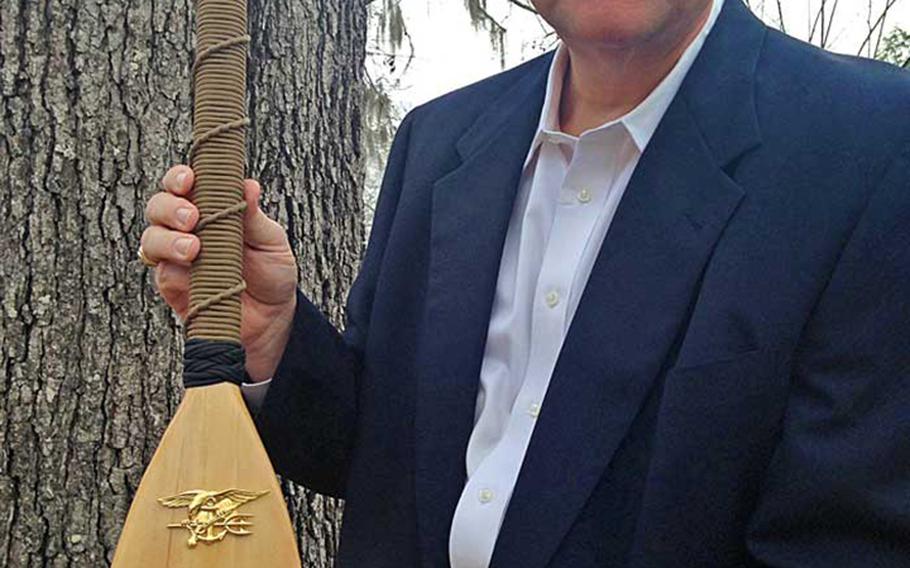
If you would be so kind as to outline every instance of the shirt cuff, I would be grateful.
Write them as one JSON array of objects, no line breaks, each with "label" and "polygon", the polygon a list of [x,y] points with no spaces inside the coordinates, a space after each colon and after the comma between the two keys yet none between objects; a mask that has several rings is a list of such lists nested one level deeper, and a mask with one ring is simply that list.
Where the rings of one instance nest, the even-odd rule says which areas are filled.
[{"label": "shirt cuff", "polygon": [[254,414],[260,410],[263,404],[267,392],[272,379],[270,378],[263,381],[252,383],[244,383],[240,385],[242,395],[249,410]]}]

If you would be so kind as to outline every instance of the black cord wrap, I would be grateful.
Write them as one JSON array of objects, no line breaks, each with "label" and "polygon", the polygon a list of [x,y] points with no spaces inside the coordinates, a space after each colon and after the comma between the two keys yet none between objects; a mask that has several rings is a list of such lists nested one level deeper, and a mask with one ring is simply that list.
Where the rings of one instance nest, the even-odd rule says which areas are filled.
[{"label": "black cord wrap", "polygon": [[241,345],[233,342],[194,338],[185,341],[183,379],[185,389],[210,385],[222,382],[229,382],[239,385],[244,382],[245,374],[245,354]]}]

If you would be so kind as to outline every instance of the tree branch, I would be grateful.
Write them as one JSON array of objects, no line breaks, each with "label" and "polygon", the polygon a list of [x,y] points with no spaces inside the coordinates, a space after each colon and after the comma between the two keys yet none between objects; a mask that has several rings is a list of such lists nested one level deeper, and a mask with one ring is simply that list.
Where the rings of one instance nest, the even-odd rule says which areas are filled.
[{"label": "tree branch", "polygon": [[784,17],[781,0],[776,1],[777,6],[779,19],[780,29],[781,32],[786,33],[786,28],[785,24]]},{"label": "tree branch", "polygon": [[891,8],[898,0],[887,0],[886,4],[874,24],[871,25],[867,34],[857,52],[857,55],[862,55],[863,49],[865,49],[871,40],[877,29],[882,26],[887,15]]},{"label": "tree branch", "polygon": [[518,7],[535,15],[539,15],[537,11],[530,5],[525,3],[520,0],[507,0],[509,3]]}]

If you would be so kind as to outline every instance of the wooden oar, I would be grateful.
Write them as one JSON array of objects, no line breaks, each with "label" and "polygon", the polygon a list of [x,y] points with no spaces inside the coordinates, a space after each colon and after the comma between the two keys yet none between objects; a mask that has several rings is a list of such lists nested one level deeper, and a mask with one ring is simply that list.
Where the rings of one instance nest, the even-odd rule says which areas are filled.
[{"label": "wooden oar", "polygon": [[243,211],[242,183],[245,163],[245,91],[247,42],[245,0],[196,0],[197,52],[194,68],[194,140],[190,153],[196,181],[191,198],[202,216],[196,230],[201,242],[201,252],[193,264],[184,363],[184,382],[188,389],[161,441],[136,492],[113,559],[114,568],[300,567],[299,556],[287,509],[274,472],[238,388],[245,372],[240,336],[240,295],[245,286],[242,279]]}]

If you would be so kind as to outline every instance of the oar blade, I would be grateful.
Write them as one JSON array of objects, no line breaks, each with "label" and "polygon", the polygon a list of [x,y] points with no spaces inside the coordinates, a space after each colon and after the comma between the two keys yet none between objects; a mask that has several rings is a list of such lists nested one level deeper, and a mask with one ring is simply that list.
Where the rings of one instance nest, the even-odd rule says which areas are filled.
[{"label": "oar blade", "polygon": [[229,382],[188,390],[151,461],[135,496],[118,544],[113,563],[114,568],[212,568],[216,567],[249,568],[267,566],[298,568],[300,563],[295,537],[275,474],[237,387]]}]

